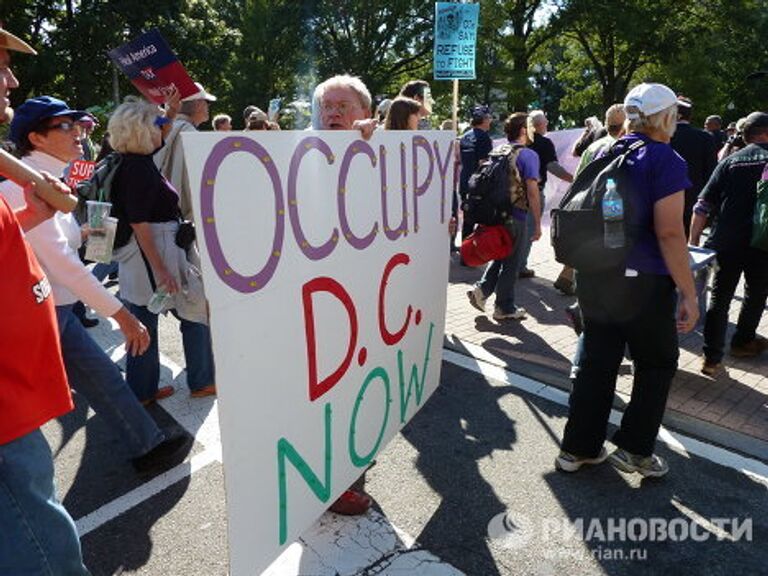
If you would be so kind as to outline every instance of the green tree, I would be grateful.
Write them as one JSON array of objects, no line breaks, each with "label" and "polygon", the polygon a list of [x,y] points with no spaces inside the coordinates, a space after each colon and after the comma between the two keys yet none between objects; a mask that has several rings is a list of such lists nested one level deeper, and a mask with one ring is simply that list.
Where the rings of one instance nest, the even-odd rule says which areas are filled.
[{"label": "green tree", "polygon": [[[226,66],[221,66],[222,54],[232,54],[239,38],[239,32],[229,27],[218,15],[218,5],[223,2],[214,0],[154,0],[151,10],[147,10],[146,4],[137,0],[91,0],[56,2],[40,0],[14,0],[9,7],[2,6],[7,27],[27,39],[40,53],[40,57],[19,59],[17,69],[22,80],[21,87],[14,96],[15,103],[33,95],[48,93],[62,97],[74,106],[85,107],[110,101],[113,94],[114,68],[106,52],[152,28],[158,27],[192,76],[210,86],[222,85],[226,76]],[[136,92],[120,73],[117,77],[121,95]]]},{"label": "green tree", "polygon": [[766,84],[745,79],[749,72],[768,67],[768,50],[764,42],[768,29],[768,15],[764,0],[702,0],[693,4],[663,0],[657,2],[592,0],[566,0],[558,3],[559,8],[551,27],[557,33],[536,57],[553,63],[558,81],[566,88],[560,104],[565,116],[576,121],[592,114],[600,114],[613,102],[622,101],[629,88],[640,81],[656,81],[664,83],[694,100],[694,121],[700,122],[706,114],[717,113],[732,119],[750,110],[766,106]]},{"label": "green tree", "polygon": [[559,3],[559,10],[553,22],[553,30],[560,32],[560,38],[564,40],[573,66],[585,68],[594,75],[601,89],[601,105],[603,110],[614,102],[622,100],[631,82],[645,65],[655,62],[666,62],[676,51],[682,39],[674,23],[679,19],[680,3],[675,0],[657,0],[651,3],[644,0],[623,0],[619,3],[609,0],[564,0]]},{"label": "green tree", "polygon": [[330,0],[317,0],[312,3],[308,14],[313,41],[310,46],[308,60],[314,64],[317,78],[321,79],[344,72],[360,76],[373,94],[395,94],[406,80],[417,78],[429,79],[431,74],[432,37],[434,4],[430,2],[413,2],[409,0],[391,0],[385,3],[372,2],[368,0],[347,0],[341,10],[338,2]]},{"label": "green tree", "polygon": [[294,0],[247,0],[243,2],[233,2],[235,6],[228,19],[231,25],[240,30],[242,36],[234,54],[230,55],[228,81],[231,86],[230,102],[236,118],[235,125],[239,124],[240,120],[238,112],[251,104],[266,110],[269,100],[275,97],[282,97],[285,104],[299,94],[308,100],[311,96],[301,82],[311,73],[304,57],[307,51],[306,40],[308,33],[307,4]]},{"label": "green tree", "polygon": [[481,101],[490,102],[500,100],[510,110],[526,110],[535,95],[531,80],[531,65],[533,56],[539,48],[551,36],[551,29],[547,24],[545,14],[548,2],[544,0],[480,0],[480,25],[478,55],[478,73],[476,94]]}]

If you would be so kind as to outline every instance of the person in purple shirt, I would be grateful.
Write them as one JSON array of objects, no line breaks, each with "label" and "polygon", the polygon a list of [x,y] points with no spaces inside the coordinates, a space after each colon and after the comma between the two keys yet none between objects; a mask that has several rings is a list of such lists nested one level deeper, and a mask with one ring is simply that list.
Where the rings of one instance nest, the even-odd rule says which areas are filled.
[{"label": "person in purple shirt", "polygon": [[[520,194],[513,194],[512,217],[504,224],[514,241],[514,246],[509,256],[505,259],[491,262],[486,268],[482,278],[467,295],[472,305],[484,313],[487,299],[494,291],[496,295],[493,319],[499,321],[510,319],[523,320],[526,316],[525,309],[515,306],[515,286],[518,276],[522,257],[528,242],[538,240],[541,235],[541,213],[538,183],[539,175],[539,158],[535,152],[527,148],[521,148],[518,153],[516,164],[524,192]],[[527,113],[514,113],[506,120],[504,128],[510,144],[522,147],[527,143]],[[529,236],[526,223],[529,213],[534,216],[533,233]],[[515,186],[514,179],[510,178],[511,186]]]},{"label": "person in purple shirt", "polygon": [[[644,476],[660,477],[668,472],[668,464],[653,451],[679,355],[677,333],[693,330],[699,315],[696,291],[689,266],[685,231],[683,225],[684,190],[690,186],[685,161],[668,145],[676,127],[677,95],[665,85],[643,83],[631,90],[624,101],[629,133],[617,142],[614,151],[622,151],[640,139],[645,145],[630,153],[627,163],[631,184],[632,221],[627,228],[635,230],[634,243],[623,268],[603,272],[578,274],[576,289],[584,320],[577,371],[569,403],[569,413],[560,453],[555,460],[556,469],[575,473],[583,464],[598,464],[608,458],[615,467],[625,472],[637,472]],[[619,428],[611,439],[617,448],[609,457],[604,445],[618,371],[627,345],[634,364],[634,378],[632,394]],[[679,305],[675,287],[680,291]]]}]

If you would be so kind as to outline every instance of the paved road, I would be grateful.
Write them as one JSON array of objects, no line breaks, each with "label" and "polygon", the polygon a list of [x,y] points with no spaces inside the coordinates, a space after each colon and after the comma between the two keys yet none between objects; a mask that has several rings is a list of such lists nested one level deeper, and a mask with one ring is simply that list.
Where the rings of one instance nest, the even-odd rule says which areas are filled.
[{"label": "paved road", "polygon": [[[424,574],[429,575],[680,574],[761,574],[768,565],[768,465],[665,432],[669,445],[659,450],[671,462],[671,474],[663,480],[643,480],[617,472],[607,464],[569,476],[554,471],[552,463],[565,421],[564,393],[465,356],[446,351],[440,388],[416,417],[379,456],[366,476],[366,488],[375,499],[377,510],[358,520],[327,514],[273,566],[270,575]],[[216,404],[212,399],[190,400],[177,364],[184,361],[170,320],[161,327],[163,346],[169,355],[162,377],[179,388],[177,394],[152,409],[152,414],[162,425],[177,421],[197,435],[191,461],[152,479],[137,477],[100,420],[83,406],[44,429],[54,449],[59,490],[81,531],[86,562],[96,576],[117,574],[207,576],[227,575],[226,523]],[[103,324],[93,332],[116,359],[122,358],[118,335]],[[582,526],[587,541],[577,533]]]}]

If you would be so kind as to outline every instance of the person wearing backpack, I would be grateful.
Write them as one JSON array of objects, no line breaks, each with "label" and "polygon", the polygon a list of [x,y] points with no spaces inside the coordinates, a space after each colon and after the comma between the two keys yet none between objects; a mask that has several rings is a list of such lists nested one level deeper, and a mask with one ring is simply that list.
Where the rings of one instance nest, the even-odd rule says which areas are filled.
[{"label": "person wearing backpack", "polygon": [[[511,207],[509,214],[503,223],[514,243],[512,250],[507,258],[490,262],[487,266],[481,279],[467,295],[471,304],[484,313],[487,299],[494,291],[496,296],[493,319],[499,321],[510,319],[523,320],[526,316],[526,310],[515,305],[515,287],[523,254],[529,241],[537,241],[541,236],[541,211],[538,185],[539,173],[539,159],[535,152],[525,147],[527,140],[527,114],[519,112],[509,116],[504,125],[504,129],[512,148],[509,154],[515,156],[515,162],[509,162],[509,176],[505,179],[509,184],[509,190],[507,194]],[[526,222],[530,212],[534,220],[533,232],[529,239],[528,230]]]},{"label": "person wearing backpack", "polygon": [[[486,159],[493,148],[493,143],[488,133],[490,129],[492,119],[492,115],[488,106],[474,106],[471,112],[471,128],[460,139],[459,143],[461,166],[459,181],[459,195],[463,205],[466,201],[470,176],[477,170],[479,163]],[[462,240],[466,239],[473,231],[476,224],[467,211],[463,211]]]},{"label": "person wearing backpack", "polygon": [[705,247],[716,250],[717,268],[712,289],[712,297],[705,317],[703,358],[701,373],[714,377],[721,372],[729,310],[737,286],[743,273],[745,281],[744,299],[730,347],[731,355],[738,358],[756,357],[768,348],[768,340],[756,333],[768,296],[768,252],[751,244],[757,185],[768,162],[768,113],[754,112],[746,117],[743,128],[744,138],[748,145],[720,162],[702,191],[695,206],[690,235],[692,245],[698,245],[704,228],[711,217],[716,218]]},{"label": "person wearing backpack", "polygon": [[[626,177],[616,180],[627,188],[621,194],[627,201],[623,238],[629,247],[624,260],[596,271],[577,266],[577,292],[584,322],[580,343],[579,364],[569,402],[569,413],[560,452],[555,461],[556,469],[573,473],[586,464],[599,464],[608,458],[615,467],[625,472],[637,472],[644,476],[660,477],[668,472],[668,464],[653,452],[679,354],[677,332],[690,332],[699,316],[696,290],[689,264],[683,220],[684,190],[690,186],[685,161],[668,145],[676,127],[677,95],[665,85],[644,83],[632,88],[624,102],[629,132],[612,147],[610,154],[626,153],[622,167]],[[627,345],[634,363],[634,380],[631,398],[612,441],[618,448],[609,456],[604,446],[618,372]],[[680,293],[679,305],[675,286]]]},{"label": "person wearing backpack", "polygon": [[[593,142],[582,152],[580,162],[575,172],[575,176],[581,173],[591,161],[604,155],[620,136],[624,135],[624,126],[626,119],[623,104],[616,103],[610,106],[605,113],[605,126],[606,134]],[[553,284],[555,288],[566,295],[571,296],[575,294],[574,269],[566,264]],[[580,324],[580,313],[572,307],[567,307],[566,312],[579,335],[581,331]]]}]

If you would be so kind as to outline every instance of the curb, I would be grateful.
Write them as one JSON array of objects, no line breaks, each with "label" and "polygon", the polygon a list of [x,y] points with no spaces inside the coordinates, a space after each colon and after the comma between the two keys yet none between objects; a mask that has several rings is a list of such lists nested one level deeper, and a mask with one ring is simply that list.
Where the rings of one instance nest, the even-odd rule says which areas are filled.
[{"label": "curb", "polygon": [[[665,427],[702,441],[727,449],[768,464],[768,442],[692,416],[667,408],[662,423]],[[457,338],[452,340],[445,336],[443,342],[444,349],[497,366],[509,371],[569,393],[571,388],[570,379],[560,371],[517,359],[512,364],[507,360],[493,355],[480,346]],[[629,397],[616,393],[613,404],[613,408],[623,413]]]}]

